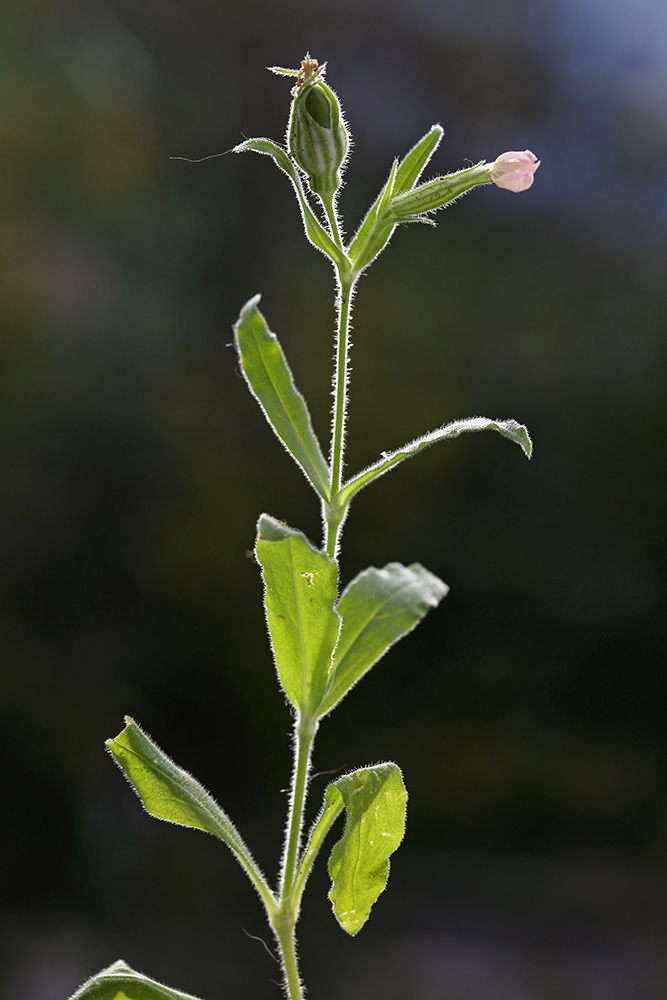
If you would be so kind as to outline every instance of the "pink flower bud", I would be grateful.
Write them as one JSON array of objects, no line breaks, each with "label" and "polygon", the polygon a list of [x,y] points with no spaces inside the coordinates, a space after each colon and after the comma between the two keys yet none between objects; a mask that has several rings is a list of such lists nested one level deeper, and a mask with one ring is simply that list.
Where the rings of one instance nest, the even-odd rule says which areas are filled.
[{"label": "pink flower bud", "polygon": [[534,174],[541,163],[531,151],[527,150],[522,152],[512,151],[506,152],[496,159],[491,169],[491,179],[497,186],[517,193],[529,189],[533,183]]}]

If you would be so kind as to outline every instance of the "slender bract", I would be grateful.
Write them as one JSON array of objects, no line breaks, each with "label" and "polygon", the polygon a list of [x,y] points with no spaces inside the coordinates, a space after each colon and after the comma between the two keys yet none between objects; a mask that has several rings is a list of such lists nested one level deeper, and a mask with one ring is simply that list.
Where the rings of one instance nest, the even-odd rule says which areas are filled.
[{"label": "slender bract", "polygon": [[[302,470],[321,505],[324,535],[321,549],[280,520],[263,513],[257,525],[255,556],[264,580],[264,607],[278,680],[292,712],[294,759],[282,856],[276,887],[272,889],[234,824],[197,780],[173,762],[132,719],[107,746],[151,816],[212,834],[230,849],[261,897],[281,957],[286,995],[292,1000],[303,1000],[295,937],[304,889],[315,860],[342,813],[346,821],[329,859],[332,910],[341,927],[353,936],[360,930],[387,882],[390,856],[403,840],[407,794],[398,765],[391,763],[362,767],[329,783],[320,813],[304,839],[304,820],[314,742],[321,720],[337,706],[364,675],[448,593],[447,585],[418,563],[407,567],[395,562],[361,571],[339,596],[339,552],[343,527],[354,495],[399,464],[434,443],[454,439],[467,432],[492,429],[518,444],[529,458],[533,448],[527,429],[516,421],[477,417],[450,422],[395,451],[385,452],[376,463],[344,480],[352,305],[359,278],[386,246],[400,223],[431,222],[430,215],[474,187],[492,182],[516,193],[530,188],[539,162],[531,151],[515,152],[421,183],[421,175],[442,139],[443,129],[435,124],[402,159],[393,161],[389,175],[348,245],[344,245],[336,205],[351,140],[337,96],[325,81],[325,68],[307,54],[299,69],[272,68],[277,73],[295,78],[285,147],[267,138],[246,139],[234,151],[254,151],[270,157],[293,185],[308,241],[331,260],[335,276],[336,325],[330,448],[328,462],[315,434],[305,398],[297,388],[284,351],[258,308],[259,295],[247,301],[234,328],[239,363],[249,388],[279,440]],[[116,962],[83,985],[71,1000],[197,1000]],[[308,195],[315,195],[320,204],[314,208]]]}]

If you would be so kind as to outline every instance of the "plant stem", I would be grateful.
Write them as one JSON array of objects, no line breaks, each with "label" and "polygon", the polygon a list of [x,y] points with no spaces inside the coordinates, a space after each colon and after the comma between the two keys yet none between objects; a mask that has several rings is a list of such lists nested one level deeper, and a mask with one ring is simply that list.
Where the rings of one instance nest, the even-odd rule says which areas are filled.
[{"label": "plant stem", "polygon": [[337,305],[338,311],[336,338],[336,358],[333,388],[334,394],[331,452],[330,456],[331,468],[331,494],[332,500],[340,490],[342,477],[349,372],[348,368],[349,340],[351,313],[351,302],[355,279],[344,279],[339,276]]},{"label": "plant stem", "polygon": [[281,904],[285,903],[292,891],[303,824],[304,809],[307,791],[307,783],[312,747],[316,730],[316,725],[300,716],[296,719],[295,730],[295,739],[297,744],[291,790],[291,796],[288,819],[286,847],[283,862],[280,891]]},{"label": "plant stem", "polygon": [[312,747],[317,727],[311,720],[300,715],[295,722],[295,735],[296,747],[291,786],[291,795],[280,884],[280,904],[269,918],[278,940],[290,1000],[302,1000],[303,996],[299,976],[295,945],[294,929],[299,913],[299,899],[293,898],[293,892],[301,838]]},{"label": "plant stem", "polygon": [[334,201],[334,196],[332,195],[327,199],[321,196],[320,197],[330,228],[332,238],[339,249],[343,250],[342,240],[339,223]]},{"label": "plant stem", "polygon": [[288,993],[290,1000],[303,1000],[303,994],[299,974],[296,954],[294,926],[282,929],[277,935],[282,959]]}]

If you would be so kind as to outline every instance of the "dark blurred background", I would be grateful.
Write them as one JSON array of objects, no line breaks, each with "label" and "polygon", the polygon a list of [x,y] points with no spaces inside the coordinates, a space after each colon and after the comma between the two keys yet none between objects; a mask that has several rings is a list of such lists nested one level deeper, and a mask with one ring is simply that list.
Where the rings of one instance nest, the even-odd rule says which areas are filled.
[{"label": "dark blurred background", "polygon": [[[327,436],[333,319],[330,265],[305,242],[290,184],[265,157],[230,155],[195,165],[168,159],[220,153],[250,135],[284,136],[291,83],[264,72],[266,64],[296,65],[307,50],[329,65],[328,81],[340,94],[356,142],[340,207],[352,232],[391,166],[436,120],[446,129],[433,169],[452,170],[510,149],[531,148],[543,161],[532,190],[520,196],[485,187],[438,217],[438,228],[405,227],[361,284],[356,309],[348,464],[351,471],[445,421],[478,413],[527,423],[536,442],[533,462],[495,434],[469,436],[427,452],[359,496],[346,527],[342,580],[371,564],[420,561],[452,586],[445,603],[386,658],[320,730],[316,772],[393,758],[402,766],[410,795],[408,833],[369,925],[352,942],[330,915],[324,863],[306,893],[301,952],[312,997],[438,1000],[659,1000],[667,994],[665,568],[665,329],[667,314],[667,9],[662,0],[367,0],[160,0],[4,0],[0,17],[1,392],[0,574],[2,818],[1,1000],[65,1000],[83,979],[120,957],[150,975],[209,1000],[278,998],[278,968],[249,934],[268,936],[257,901],[231,856],[209,837],[149,820],[103,749],[128,712],[219,798],[270,873],[277,868],[290,761],[288,712],[277,687],[264,627],[259,570],[247,556],[259,512],[267,511],[319,539],[318,504],[247,392],[228,344],[241,305],[259,291],[268,321],[281,339],[322,436]],[[328,779],[314,778],[311,816]]]}]

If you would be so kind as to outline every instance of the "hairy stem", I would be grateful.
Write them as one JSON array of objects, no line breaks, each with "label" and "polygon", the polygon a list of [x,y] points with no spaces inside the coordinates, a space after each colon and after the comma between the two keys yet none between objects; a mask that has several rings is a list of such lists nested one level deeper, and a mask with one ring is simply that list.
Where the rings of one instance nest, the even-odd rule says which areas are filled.
[{"label": "hairy stem", "polygon": [[343,248],[338,216],[335,205],[335,196],[331,195],[326,200],[323,196],[319,196],[325,211],[326,216],[329,223],[332,238],[338,248],[342,250]]},{"label": "hairy stem", "polygon": [[340,490],[342,477],[347,407],[349,372],[349,338],[354,280],[339,278],[338,297],[338,317],[336,335],[336,356],[333,389],[334,398],[332,424],[332,435],[330,461],[331,467],[331,495],[333,499]]},{"label": "hairy stem", "polygon": [[303,994],[299,976],[295,945],[294,928],[299,916],[299,899],[294,898],[293,892],[300,848],[312,748],[317,726],[310,719],[299,716],[296,721],[294,738],[296,742],[294,765],[291,786],[291,794],[280,883],[280,904],[270,917],[280,948],[289,1000],[302,1000]]},{"label": "hairy stem", "polygon": [[296,953],[294,927],[285,927],[277,932],[277,936],[282,960],[289,1000],[303,1000],[303,993],[298,968],[298,963]]},{"label": "hairy stem", "polygon": [[311,754],[316,728],[312,721],[298,717],[295,726],[296,753],[291,788],[291,796],[287,826],[285,851],[283,861],[280,892],[282,905],[292,891],[303,826],[303,821]]}]

